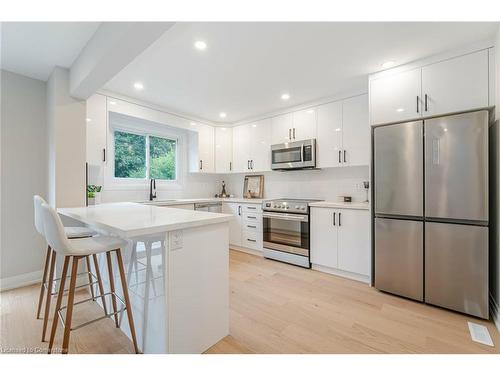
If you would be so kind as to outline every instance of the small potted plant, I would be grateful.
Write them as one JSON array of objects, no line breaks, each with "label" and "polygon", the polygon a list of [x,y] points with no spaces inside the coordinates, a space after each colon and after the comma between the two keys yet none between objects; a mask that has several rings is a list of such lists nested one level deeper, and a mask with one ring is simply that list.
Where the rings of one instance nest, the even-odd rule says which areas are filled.
[{"label": "small potted plant", "polygon": [[96,205],[101,203],[101,192],[102,186],[94,185],[88,185],[87,188],[87,192],[88,204],[91,205]]}]

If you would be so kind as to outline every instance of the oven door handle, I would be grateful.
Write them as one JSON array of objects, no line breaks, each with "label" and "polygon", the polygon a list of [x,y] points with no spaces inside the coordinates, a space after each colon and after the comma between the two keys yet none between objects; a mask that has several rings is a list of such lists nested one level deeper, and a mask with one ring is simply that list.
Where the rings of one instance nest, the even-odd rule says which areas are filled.
[{"label": "oven door handle", "polygon": [[264,212],[263,214],[263,218],[277,219],[284,220],[293,221],[308,222],[308,217],[307,215],[285,214],[278,214],[274,213]]}]

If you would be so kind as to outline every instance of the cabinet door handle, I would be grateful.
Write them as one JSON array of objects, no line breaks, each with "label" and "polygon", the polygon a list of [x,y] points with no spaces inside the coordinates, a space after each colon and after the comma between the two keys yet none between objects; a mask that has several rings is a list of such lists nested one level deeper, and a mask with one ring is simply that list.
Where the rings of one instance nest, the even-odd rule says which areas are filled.
[{"label": "cabinet door handle", "polygon": [[106,162],[106,150],[107,149],[103,148],[103,162]]},{"label": "cabinet door handle", "polygon": [[336,226],[336,214],[334,211],[333,216],[333,226]]},{"label": "cabinet door handle", "polygon": [[251,160],[251,168],[253,171],[254,167],[254,162],[255,161]]},{"label": "cabinet door handle", "polygon": [[293,128],[293,138],[295,141],[295,128]]},{"label": "cabinet door handle", "polygon": [[429,95],[425,94],[424,107],[424,109],[427,113],[428,109],[428,96]]},{"label": "cabinet door handle", "polygon": [[241,206],[238,206],[238,215],[241,216]]},{"label": "cabinet door handle", "polygon": [[343,153],[343,162],[346,163],[346,150],[344,150]]},{"label": "cabinet door handle", "polygon": [[339,211],[339,216],[338,220],[339,224],[339,228],[341,225],[341,214]]},{"label": "cabinet door handle", "polygon": [[247,160],[247,168],[249,171],[250,167],[250,160]]},{"label": "cabinet door handle", "polygon": [[200,170],[202,170],[203,169],[202,160],[200,160]]},{"label": "cabinet door handle", "polygon": [[339,150],[338,161],[339,163],[343,162],[341,160],[341,150]]},{"label": "cabinet door handle", "polygon": [[290,141],[292,139],[291,134],[291,128],[289,128],[289,136],[288,137]]},{"label": "cabinet door handle", "polygon": [[416,112],[419,113],[419,97],[417,94],[416,101]]},{"label": "cabinet door handle", "polygon": [[232,171],[232,162],[230,162],[229,165],[229,170]]}]

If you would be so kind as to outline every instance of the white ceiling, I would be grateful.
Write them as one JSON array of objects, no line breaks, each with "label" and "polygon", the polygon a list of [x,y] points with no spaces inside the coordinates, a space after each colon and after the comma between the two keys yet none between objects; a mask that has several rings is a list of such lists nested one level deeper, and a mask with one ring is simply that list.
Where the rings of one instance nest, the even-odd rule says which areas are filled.
[{"label": "white ceiling", "polygon": [[40,80],[47,80],[52,72],[55,66],[69,68],[100,24],[99,22],[3,22],[1,33],[1,67],[6,70]]},{"label": "white ceiling", "polygon": [[[389,59],[401,64],[457,47],[492,37],[499,24],[493,23],[333,23],[181,23],[174,26],[107,84],[104,89],[216,122],[236,122],[291,106],[334,95],[353,88],[366,86],[366,75],[381,69],[381,64]],[[209,45],[205,51],[196,50],[192,44],[197,40],[203,40]],[[140,93],[132,87],[135,81],[141,81],[145,88]],[[279,95],[288,91],[292,97],[286,102],[281,100]],[[218,115],[222,111],[227,113],[227,118],[221,120]]]}]

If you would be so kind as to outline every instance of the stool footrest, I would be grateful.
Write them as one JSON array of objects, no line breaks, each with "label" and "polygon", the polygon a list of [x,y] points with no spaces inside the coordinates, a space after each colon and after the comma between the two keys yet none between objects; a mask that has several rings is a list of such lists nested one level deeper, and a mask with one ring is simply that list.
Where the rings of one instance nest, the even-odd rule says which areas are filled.
[{"label": "stool footrest", "polygon": [[[117,311],[109,313],[97,318],[86,322],[79,325],[75,327],[70,328],[71,331],[78,329],[90,324],[97,322],[97,321],[117,315],[125,311],[127,306],[120,296],[113,292],[108,292],[101,295],[98,295],[92,298],[85,299],[74,303],[73,306],[77,305],[98,299],[104,297],[108,295],[114,295],[124,307]],[[67,309],[67,306],[62,306],[58,311],[59,320],[60,320],[63,327],[65,327],[65,321],[62,315],[62,310]]]}]

